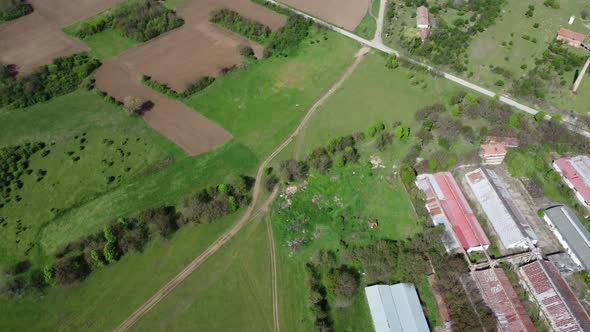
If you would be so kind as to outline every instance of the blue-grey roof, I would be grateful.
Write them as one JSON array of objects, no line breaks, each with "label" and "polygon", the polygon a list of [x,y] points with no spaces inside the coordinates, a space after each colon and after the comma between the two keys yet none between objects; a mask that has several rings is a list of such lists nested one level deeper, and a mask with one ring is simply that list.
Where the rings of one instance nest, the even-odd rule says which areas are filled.
[{"label": "blue-grey roof", "polygon": [[575,213],[565,206],[557,206],[549,208],[545,212],[547,217],[559,232],[564,240],[580,261],[582,265],[586,270],[590,271],[590,234],[581,223],[575,214]]},{"label": "blue-grey roof", "polygon": [[370,310],[376,332],[428,332],[429,328],[425,317],[414,285],[409,283],[401,283],[393,285],[376,285],[364,288],[369,305]]}]

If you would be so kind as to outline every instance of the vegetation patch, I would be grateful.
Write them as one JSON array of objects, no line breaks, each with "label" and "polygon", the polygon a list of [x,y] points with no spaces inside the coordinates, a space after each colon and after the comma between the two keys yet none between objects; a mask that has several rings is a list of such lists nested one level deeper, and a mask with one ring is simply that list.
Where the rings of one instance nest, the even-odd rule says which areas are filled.
[{"label": "vegetation patch", "polygon": [[0,23],[8,21],[30,14],[33,10],[32,6],[24,0],[0,0]]},{"label": "vegetation patch", "polygon": [[222,8],[212,12],[209,21],[225,28],[229,30],[240,34],[248,38],[261,44],[265,44],[272,33],[269,27],[258,22],[243,17],[237,12],[226,8]]},{"label": "vegetation patch", "polygon": [[212,84],[215,80],[215,78],[209,76],[203,77],[192,83],[183,91],[179,93],[166,85],[158,82],[154,80],[149,76],[143,75],[142,82],[151,88],[167,96],[179,99],[182,98],[186,98],[206,88]]}]

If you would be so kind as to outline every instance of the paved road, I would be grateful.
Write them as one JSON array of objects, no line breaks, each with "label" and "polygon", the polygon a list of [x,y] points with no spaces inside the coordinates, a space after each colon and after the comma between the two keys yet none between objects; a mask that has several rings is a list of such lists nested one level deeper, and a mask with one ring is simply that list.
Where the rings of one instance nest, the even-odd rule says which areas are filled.
[{"label": "paved road", "polygon": [[[327,28],[374,49],[390,54],[400,56],[399,52],[383,44],[381,40],[381,31],[382,31],[386,1],[381,0],[379,18],[377,28],[380,33],[377,39],[377,34],[371,42],[353,33],[294,8],[275,0],[266,0],[269,2],[305,17]],[[406,56],[403,57],[412,63],[424,67],[431,71],[439,73],[443,77],[465,87],[490,97],[494,97],[498,95],[492,91],[448,73],[439,70],[427,64]],[[498,96],[499,101],[532,115],[538,114],[539,110],[532,108],[505,96]],[[564,123],[567,128],[587,138],[590,138],[590,132],[580,128],[570,123]],[[545,119],[551,119],[547,115]]]},{"label": "paved road", "polygon": [[[240,231],[247,222],[251,219],[261,191],[263,175],[265,169],[276,156],[284,150],[303,129],[311,117],[323,104],[351,75],[364,57],[364,55],[371,50],[367,47],[362,47],[357,54],[353,62],[339,80],[308,110],[306,114],[292,134],[265,159],[258,169],[252,196],[252,201],[240,219],[225,233],[221,236],[202,253],[190,263],[177,275],[158,291],[123,322],[113,331],[120,332],[127,331],[185,279]],[[259,212],[264,211],[272,201],[276,194],[276,190],[263,205]]]}]

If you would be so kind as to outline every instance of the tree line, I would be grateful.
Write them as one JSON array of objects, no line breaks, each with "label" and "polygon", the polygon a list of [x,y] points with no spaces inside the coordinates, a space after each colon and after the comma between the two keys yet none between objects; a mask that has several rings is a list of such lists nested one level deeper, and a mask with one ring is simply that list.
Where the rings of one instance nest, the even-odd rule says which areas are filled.
[{"label": "tree line", "polygon": [[29,14],[33,11],[33,7],[24,0],[2,0],[0,3],[0,23],[12,20]]},{"label": "tree line", "polygon": [[257,42],[261,44],[265,44],[267,40],[271,35],[272,31],[268,26],[242,16],[238,12],[225,8],[212,11],[209,21],[225,28],[229,30],[240,34],[247,38]]},{"label": "tree line", "polygon": [[0,72],[0,107],[24,108],[40,102],[46,101],[52,98],[66,94],[77,89],[84,79],[100,66],[100,61],[91,57],[86,53],[82,53],[71,56],[56,58],[51,64],[45,65],[37,69],[32,73],[21,78],[17,78],[5,67]]},{"label": "tree line", "polygon": [[154,80],[149,76],[143,74],[142,82],[151,88],[167,96],[175,98],[185,98],[190,96],[206,88],[211,85],[215,81],[215,77],[206,76],[202,77],[191,83],[187,87],[184,91],[178,92],[174,90],[165,84],[160,83]]}]

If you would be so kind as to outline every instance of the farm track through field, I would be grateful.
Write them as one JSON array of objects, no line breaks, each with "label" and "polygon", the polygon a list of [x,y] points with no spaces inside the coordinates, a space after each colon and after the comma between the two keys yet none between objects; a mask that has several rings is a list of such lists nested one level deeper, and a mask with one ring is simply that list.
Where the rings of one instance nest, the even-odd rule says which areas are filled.
[{"label": "farm track through field", "polygon": [[265,217],[265,222],[267,227],[269,240],[269,249],[271,264],[272,295],[273,329],[274,332],[280,332],[280,321],[279,310],[278,291],[277,268],[276,256],[275,247],[274,237],[272,227],[272,219],[269,213]]},{"label": "farm track through field", "polygon": [[[165,297],[177,286],[181,283],[201,265],[231,239],[235,235],[236,235],[249,220],[265,210],[269,206],[276,195],[278,188],[273,193],[257,212],[253,215],[261,190],[262,186],[261,184],[265,169],[274,158],[285,149],[302,130],[312,116],[334,92],[338,90],[343,83],[348,79],[362,61],[364,57],[371,49],[365,46],[358,51],[353,62],[339,79],[308,111],[292,134],[265,159],[259,167],[256,176],[251,202],[247,209],[240,219],[226,232],[190,263],[177,275],[142,305],[114,330],[117,332],[127,331]],[[276,317],[273,312],[273,319]]]}]

